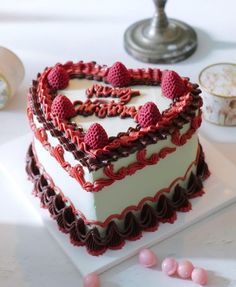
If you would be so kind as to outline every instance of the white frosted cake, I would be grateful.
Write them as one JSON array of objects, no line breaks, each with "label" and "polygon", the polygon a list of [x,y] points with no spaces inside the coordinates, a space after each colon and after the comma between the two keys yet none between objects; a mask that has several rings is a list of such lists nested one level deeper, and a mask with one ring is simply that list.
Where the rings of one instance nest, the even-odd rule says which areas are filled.
[{"label": "white frosted cake", "polygon": [[173,71],[161,71],[157,69],[127,69],[121,62],[116,62],[112,67],[100,66],[94,62],[86,63],[80,62],[76,63],[68,62],[63,65],[59,64],[45,70],[33,83],[28,96],[28,117],[34,134],[34,138],[27,155],[27,171],[34,184],[34,194],[40,198],[43,207],[48,208],[52,216],[57,222],[60,230],[68,234],[72,243],[78,246],[86,246],[89,253],[95,255],[101,254],[108,249],[117,249],[123,246],[126,240],[134,240],[139,238],[143,232],[156,230],[160,223],[174,223],[177,211],[187,212],[192,208],[189,199],[203,194],[202,181],[208,177],[209,173],[196,131],[201,123],[201,111],[202,99],[197,85],[190,83],[188,78],[183,78]]}]

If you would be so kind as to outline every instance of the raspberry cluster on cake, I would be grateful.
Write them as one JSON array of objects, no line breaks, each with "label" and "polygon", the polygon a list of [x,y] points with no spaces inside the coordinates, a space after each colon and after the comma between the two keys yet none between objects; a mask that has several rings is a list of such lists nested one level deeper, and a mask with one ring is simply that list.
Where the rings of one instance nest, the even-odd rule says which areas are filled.
[{"label": "raspberry cluster on cake", "polygon": [[128,69],[118,61],[111,67],[98,65],[94,62],[85,63],[81,61],[77,63],[69,62],[45,69],[33,82],[29,91],[27,113],[34,137],[27,154],[26,169],[30,179],[34,182],[34,194],[39,197],[43,208],[47,208],[62,232],[68,233],[71,243],[78,246],[85,246],[91,255],[100,255],[108,249],[117,249],[122,247],[126,240],[136,240],[142,236],[143,231],[155,231],[161,223],[174,223],[177,212],[188,212],[191,208],[190,198],[204,194],[202,181],[210,175],[196,131],[201,123],[201,111],[202,101],[198,85],[190,82],[188,78],[181,77],[174,71],[162,71],[158,69]]}]

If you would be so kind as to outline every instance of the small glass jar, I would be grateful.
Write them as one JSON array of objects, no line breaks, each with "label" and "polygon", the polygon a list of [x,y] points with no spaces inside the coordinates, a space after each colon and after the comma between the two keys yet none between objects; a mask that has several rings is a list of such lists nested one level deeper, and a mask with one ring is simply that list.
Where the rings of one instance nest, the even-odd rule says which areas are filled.
[{"label": "small glass jar", "polygon": [[199,82],[202,88],[203,92],[203,114],[205,119],[210,122],[215,124],[227,126],[232,126],[236,125],[236,64],[230,63],[217,63],[204,68],[201,72],[199,76]]},{"label": "small glass jar", "polygon": [[6,105],[10,98],[14,96],[16,91],[20,85],[24,77],[25,71],[24,72],[24,67],[21,61],[18,57],[18,56],[8,49],[4,47],[0,47],[0,109],[3,109]]}]

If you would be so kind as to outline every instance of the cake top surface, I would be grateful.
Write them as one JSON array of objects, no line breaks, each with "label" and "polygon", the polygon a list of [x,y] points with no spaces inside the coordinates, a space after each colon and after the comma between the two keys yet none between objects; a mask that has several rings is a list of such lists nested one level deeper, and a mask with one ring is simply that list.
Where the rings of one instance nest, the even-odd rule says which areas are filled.
[{"label": "cake top surface", "polygon": [[[85,103],[91,103],[86,106],[92,108],[92,102],[97,104],[97,111],[99,106],[101,106],[100,112],[95,112],[85,117],[82,113],[82,108],[80,109],[80,104],[74,106],[79,109],[76,115],[70,119],[70,122],[74,122],[77,126],[83,128],[86,132],[92,124],[98,122],[104,127],[109,137],[114,137],[121,132],[127,132],[130,127],[135,128],[137,125],[137,121],[131,117],[127,117],[121,118],[122,106],[128,109],[135,107],[136,110],[147,102],[150,101],[156,103],[161,113],[168,108],[173,101],[162,95],[160,86],[144,86],[140,85],[130,88],[115,88],[119,92],[125,91],[123,92],[124,97],[128,94],[130,89],[132,90],[130,99],[127,99],[125,103],[120,104],[120,98],[110,96],[106,96],[99,98],[96,95],[91,92],[91,98],[86,94],[93,90],[100,89],[105,86],[96,81],[84,79],[71,79],[66,89],[58,91],[58,94],[62,94],[68,97],[72,103],[76,103],[78,101]],[[110,84],[106,85],[107,89],[115,90]],[[114,116],[108,114],[110,109],[110,113],[114,110]],[[115,109],[117,111],[117,115],[115,115]],[[102,92],[97,92],[101,94],[102,96]]]},{"label": "cake top surface", "polygon": [[90,170],[95,170],[109,163],[143,148],[165,138],[169,135],[177,132],[195,116],[195,112],[202,104],[198,85],[190,83],[188,78],[183,78],[173,71],[161,71],[157,69],[127,69],[122,63],[117,62],[111,67],[98,65],[94,62],[85,63],[81,61],[77,63],[69,62],[45,69],[43,73],[38,75],[37,80],[33,82],[29,95],[28,108],[46,128],[63,142],[78,160]]}]

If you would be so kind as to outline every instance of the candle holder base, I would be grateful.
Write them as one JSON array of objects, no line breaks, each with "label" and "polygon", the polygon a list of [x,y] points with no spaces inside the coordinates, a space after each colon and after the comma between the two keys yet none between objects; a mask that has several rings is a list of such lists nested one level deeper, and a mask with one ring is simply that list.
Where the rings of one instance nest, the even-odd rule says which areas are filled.
[{"label": "candle holder base", "polygon": [[178,20],[172,19],[168,19],[168,26],[163,29],[156,30],[152,29],[151,25],[152,19],[146,19],[135,23],[128,28],[125,33],[124,38],[124,46],[126,50],[129,54],[135,58],[144,62],[153,63],[173,63],[181,61],[189,57],[196,50],[197,44],[197,34],[190,26],[183,22]]}]

